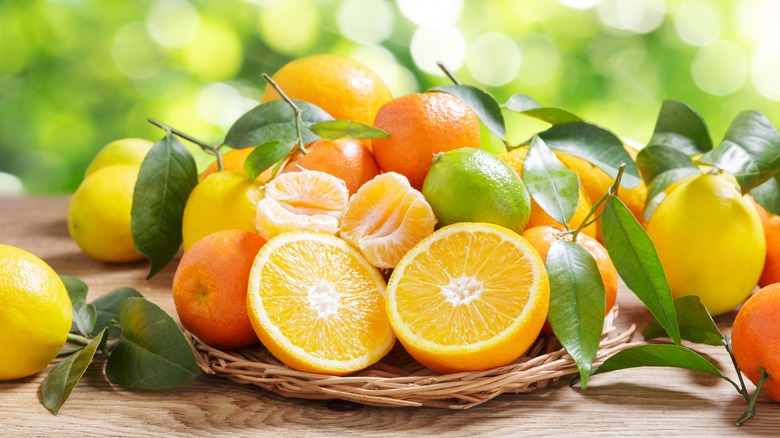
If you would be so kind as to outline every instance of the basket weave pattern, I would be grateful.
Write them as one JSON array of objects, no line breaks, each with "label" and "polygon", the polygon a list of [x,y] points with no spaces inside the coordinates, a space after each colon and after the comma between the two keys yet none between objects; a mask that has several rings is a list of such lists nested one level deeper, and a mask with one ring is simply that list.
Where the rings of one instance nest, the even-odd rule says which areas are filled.
[{"label": "basket weave pattern", "polygon": [[[504,393],[525,393],[546,387],[549,383],[567,375],[576,374],[578,370],[573,360],[558,343],[554,336],[541,336],[521,358],[509,365],[484,371],[439,374],[422,366],[408,355],[398,342],[388,355],[375,365],[352,375],[340,377],[297,371],[289,368],[274,357],[261,345],[233,351],[222,351],[207,345],[189,333],[185,332],[195,352],[199,366],[205,373],[223,377],[238,383],[254,385],[281,395],[296,398],[318,400],[340,399],[366,405],[385,407],[427,407],[457,409],[466,409],[479,405]],[[632,345],[629,341],[634,331],[634,326],[619,334],[611,323],[618,313],[616,306],[605,320],[605,328],[594,365],[598,366],[608,357]]]}]

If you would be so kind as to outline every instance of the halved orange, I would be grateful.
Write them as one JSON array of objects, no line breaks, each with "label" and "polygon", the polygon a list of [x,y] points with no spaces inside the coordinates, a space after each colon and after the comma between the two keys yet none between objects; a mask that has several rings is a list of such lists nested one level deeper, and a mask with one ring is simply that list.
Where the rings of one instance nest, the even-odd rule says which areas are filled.
[{"label": "halved orange", "polygon": [[380,268],[394,268],[403,255],[421,240],[433,232],[436,221],[432,208],[420,192],[412,187],[405,176],[393,172],[389,172],[377,176],[366,183],[351,197],[342,220],[340,236],[361,251],[368,261],[373,265]]},{"label": "halved orange", "polygon": [[543,261],[528,241],[511,230],[495,225],[479,223],[458,223],[442,228],[420,242],[401,259],[390,278],[386,294],[387,312],[394,332],[411,356],[424,365],[441,373],[484,370],[512,363],[524,353],[537,337],[546,318],[549,302],[549,284]]},{"label": "halved orange", "polygon": [[282,234],[266,243],[256,257],[250,273],[247,300],[248,313],[253,327],[262,342],[274,356],[293,369],[333,375],[345,375],[365,368],[378,361],[392,348],[395,339],[386,315],[384,299],[385,283],[379,272],[355,249],[341,239],[327,234],[306,232],[290,232]]}]

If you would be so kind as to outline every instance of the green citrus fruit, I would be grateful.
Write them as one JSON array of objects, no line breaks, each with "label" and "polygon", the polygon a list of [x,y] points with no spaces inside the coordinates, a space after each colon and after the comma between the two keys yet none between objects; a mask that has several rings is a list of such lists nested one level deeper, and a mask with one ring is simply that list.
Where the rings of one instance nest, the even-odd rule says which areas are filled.
[{"label": "green citrus fruit", "polygon": [[68,227],[72,238],[85,253],[97,260],[107,262],[126,262],[140,260],[145,258],[136,251],[131,232],[131,212],[133,193],[140,166],[132,165],[111,165],[102,168],[85,178],[71,199],[68,212]]},{"label": "green citrus fruit", "polygon": [[55,357],[66,341],[72,320],[72,309],[70,300],[64,285],[53,269],[37,256],[16,247],[0,244],[0,307],[0,358],[0,380],[18,379],[32,375],[44,369]]},{"label": "green citrus fruit", "polygon": [[250,231],[257,231],[254,222],[256,214],[256,205],[263,195],[258,182],[250,181],[246,173],[242,171],[223,171],[210,174],[193,189],[187,201],[183,214],[182,230],[183,238],[183,247],[186,252],[196,241],[215,232],[230,229],[238,229]]},{"label": "green citrus fruit", "polygon": [[647,231],[655,246],[664,268],[673,296],[698,295],[711,314],[716,315],[729,311],[745,301],[757,283],[764,263],[766,248],[761,222],[757,212],[748,199],[742,196],[735,185],[724,176],[705,174],[679,184],[658,207],[649,222]]},{"label": "green citrus fruit", "polygon": [[140,166],[149,150],[153,147],[153,143],[145,139],[133,138],[125,138],[108,143],[101,149],[93,159],[86,171],[85,176],[88,176],[101,168],[111,165],[126,164]]},{"label": "green citrus fruit", "polygon": [[479,149],[466,147],[442,153],[436,154],[423,185],[422,193],[431,206],[438,221],[438,227],[460,222],[487,222],[505,227],[519,233],[523,231],[529,219],[531,199],[525,185],[514,170],[493,154]]}]

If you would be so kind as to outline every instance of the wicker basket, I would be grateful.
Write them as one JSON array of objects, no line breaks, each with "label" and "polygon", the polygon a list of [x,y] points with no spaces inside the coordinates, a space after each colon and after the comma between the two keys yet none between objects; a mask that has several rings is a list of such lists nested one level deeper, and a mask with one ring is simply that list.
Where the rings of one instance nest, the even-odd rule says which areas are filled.
[{"label": "wicker basket", "polygon": [[[223,351],[210,347],[189,333],[185,332],[194,349],[199,366],[205,373],[223,377],[241,384],[250,384],[287,397],[316,400],[340,399],[360,404],[384,407],[427,407],[457,409],[466,409],[476,406],[504,393],[526,393],[542,388],[561,377],[578,373],[575,363],[560,346],[554,336],[541,336],[522,357],[510,365],[479,372],[465,372],[442,375],[424,367],[410,357],[398,342],[388,355],[375,365],[352,375],[341,377],[296,371],[281,363],[260,345],[235,351]],[[612,326],[618,310],[616,305],[605,320],[605,327],[594,366],[598,365],[611,355],[632,345],[629,341],[635,329],[633,325],[621,334]]]}]

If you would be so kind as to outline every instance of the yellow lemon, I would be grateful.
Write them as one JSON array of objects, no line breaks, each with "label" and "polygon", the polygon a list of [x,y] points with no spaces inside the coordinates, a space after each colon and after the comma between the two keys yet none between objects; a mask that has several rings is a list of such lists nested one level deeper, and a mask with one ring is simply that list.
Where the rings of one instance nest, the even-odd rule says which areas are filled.
[{"label": "yellow lemon", "polygon": [[126,164],[140,166],[149,150],[153,147],[153,143],[147,140],[138,138],[126,138],[114,141],[107,144],[96,154],[86,171],[85,175],[88,176],[101,168],[111,165]]},{"label": "yellow lemon", "polygon": [[16,247],[0,244],[0,306],[0,358],[0,380],[18,379],[32,375],[44,369],[54,358],[65,342],[72,323],[72,309],[70,300],[64,285],[53,269],[37,256]]},{"label": "yellow lemon", "polygon": [[86,254],[97,260],[107,262],[126,262],[140,260],[144,257],[136,251],[131,232],[131,212],[133,193],[140,166],[130,165],[111,165],[97,170],[85,179],[72,197],[68,212],[68,226],[71,237]]}]

